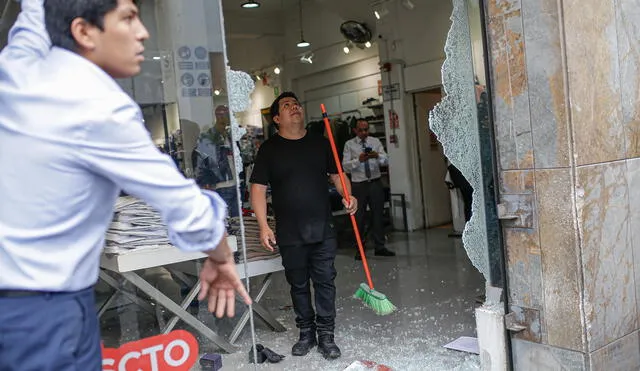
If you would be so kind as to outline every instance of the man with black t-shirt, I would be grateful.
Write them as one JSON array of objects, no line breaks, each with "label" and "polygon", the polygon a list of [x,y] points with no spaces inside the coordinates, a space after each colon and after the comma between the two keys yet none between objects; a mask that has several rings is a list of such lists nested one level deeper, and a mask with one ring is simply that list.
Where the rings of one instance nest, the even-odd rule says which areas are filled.
[{"label": "man with black t-shirt", "polygon": [[[336,359],[342,354],[334,341],[336,288],[334,282],[336,275],[334,264],[337,247],[336,237],[332,220],[327,177],[328,175],[340,194],[344,195],[329,143],[322,135],[309,133],[305,130],[303,111],[297,97],[292,92],[283,92],[273,103],[270,109],[273,120],[278,126],[278,133],[261,145],[258,152],[250,181],[252,206],[260,225],[260,238],[264,247],[272,251],[276,241],[276,236],[287,280],[291,287],[291,295],[296,317],[296,324],[300,331],[300,340],[292,347],[292,355],[305,356],[317,343],[319,352],[327,359]],[[271,185],[273,207],[276,220],[276,234],[268,227],[267,218],[266,190]],[[350,201],[342,200],[348,212],[354,214],[357,209],[357,201],[352,197]],[[310,278],[313,282],[315,295],[315,314],[311,301]]]}]

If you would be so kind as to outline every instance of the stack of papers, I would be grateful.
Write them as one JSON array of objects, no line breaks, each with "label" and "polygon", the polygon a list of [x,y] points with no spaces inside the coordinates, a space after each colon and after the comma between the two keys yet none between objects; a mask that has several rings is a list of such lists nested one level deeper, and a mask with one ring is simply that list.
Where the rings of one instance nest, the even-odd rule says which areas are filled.
[{"label": "stack of papers", "polygon": [[162,245],[169,245],[170,241],[167,234],[167,229],[159,213],[143,201],[129,196],[118,198],[116,203],[114,217],[112,222],[106,235],[106,241],[105,252],[118,254],[129,250],[147,248],[156,248]]}]

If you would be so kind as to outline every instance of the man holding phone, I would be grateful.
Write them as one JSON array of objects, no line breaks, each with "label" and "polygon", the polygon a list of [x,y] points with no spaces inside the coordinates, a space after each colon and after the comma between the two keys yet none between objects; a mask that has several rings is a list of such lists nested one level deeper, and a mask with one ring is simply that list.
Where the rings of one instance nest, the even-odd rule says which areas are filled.
[{"label": "man holding phone", "polygon": [[[361,203],[356,215],[359,231],[363,231],[367,205],[371,211],[372,221],[370,230],[374,241],[376,256],[395,256],[395,253],[385,247],[385,239],[383,223],[384,201],[384,189],[381,179],[380,166],[385,165],[388,159],[383,146],[379,139],[369,136],[369,123],[364,119],[358,119],[354,131],[356,136],[345,143],[343,155],[343,169],[351,174],[353,196]],[[360,260],[360,255],[356,251],[355,259]]]}]

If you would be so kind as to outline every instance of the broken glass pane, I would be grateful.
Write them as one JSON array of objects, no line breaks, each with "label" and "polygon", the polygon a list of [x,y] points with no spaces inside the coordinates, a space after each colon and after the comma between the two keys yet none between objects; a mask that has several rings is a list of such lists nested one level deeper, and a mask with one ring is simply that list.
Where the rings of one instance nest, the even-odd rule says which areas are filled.
[{"label": "broken glass pane", "polygon": [[453,0],[452,23],[445,46],[446,59],[442,68],[442,80],[446,95],[430,114],[429,121],[431,128],[443,145],[445,154],[453,165],[459,169],[473,187],[472,217],[465,227],[463,234],[464,246],[472,263],[484,276],[486,280],[490,281],[490,272],[488,254],[488,241],[486,225],[486,213],[479,131],[472,47],[467,0]]}]

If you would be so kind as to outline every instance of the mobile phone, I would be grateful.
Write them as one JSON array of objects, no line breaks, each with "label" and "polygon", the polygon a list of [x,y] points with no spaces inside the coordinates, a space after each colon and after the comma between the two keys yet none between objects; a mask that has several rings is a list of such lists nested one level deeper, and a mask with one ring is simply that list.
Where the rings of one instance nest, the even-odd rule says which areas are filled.
[{"label": "mobile phone", "polygon": [[369,153],[372,152],[372,148],[370,147],[365,147],[364,151],[365,153]]}]

